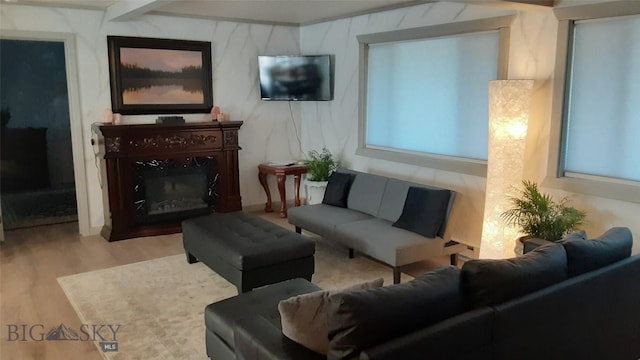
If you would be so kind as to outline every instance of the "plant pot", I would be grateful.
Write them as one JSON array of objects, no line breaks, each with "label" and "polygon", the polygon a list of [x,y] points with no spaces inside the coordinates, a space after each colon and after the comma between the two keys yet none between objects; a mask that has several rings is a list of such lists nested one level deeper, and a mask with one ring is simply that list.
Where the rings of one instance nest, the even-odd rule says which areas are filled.
[{"label": "plant pot", "polygon": [[528,239],[530,237],[526,236],[522,236],[518,238],[517,238],[515,242],[514,252],[516,256],[522,256],[524,252],[524,241]]},{"label": "plant pot", "polygon": [[549,243],[549,241],[533,237],[527,236],[522,236],[517,239],[514,250],[516,256],[520,256],[529,252],[542,245]]},{"label": "plant pot", "polygon": [[307,197],[307,204],[310,205],[322,203],[322,202],[328,181],[315,181],[305,180],[306,191]]}]

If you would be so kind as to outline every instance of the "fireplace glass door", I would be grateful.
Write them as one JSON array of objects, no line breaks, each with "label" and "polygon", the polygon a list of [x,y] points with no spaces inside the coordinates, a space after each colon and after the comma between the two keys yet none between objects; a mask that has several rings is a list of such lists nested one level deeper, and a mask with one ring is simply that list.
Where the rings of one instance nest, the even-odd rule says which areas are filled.
[{"label": "fireplace glass door", "polygon": [[138,161],[134,164],[135,179],[134,190],[134,203],[136,210],[136,222],[140,224],[156,223],[164,221],[179,220],[195,216],[208,214],[213,211],[215,190],[214,159],[209,157],[197,157],[193,158],[164,160]]}]

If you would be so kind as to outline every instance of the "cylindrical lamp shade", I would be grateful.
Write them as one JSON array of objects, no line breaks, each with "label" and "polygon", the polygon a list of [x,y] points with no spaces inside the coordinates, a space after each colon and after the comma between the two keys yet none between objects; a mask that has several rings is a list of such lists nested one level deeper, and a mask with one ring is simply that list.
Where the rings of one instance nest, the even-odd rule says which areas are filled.
[{"label": "cylindrical lamp shade", "polygon": [[519,230],[506,225],[500,215],[510,207],[508,197],[521,182],[523,177],[525,146],[533,84],[534,80],[498,80],[489,82],[489,142],[483,228],[480,251],[480,258],[507,258],[512,257],[516,238],[520,236]]}]

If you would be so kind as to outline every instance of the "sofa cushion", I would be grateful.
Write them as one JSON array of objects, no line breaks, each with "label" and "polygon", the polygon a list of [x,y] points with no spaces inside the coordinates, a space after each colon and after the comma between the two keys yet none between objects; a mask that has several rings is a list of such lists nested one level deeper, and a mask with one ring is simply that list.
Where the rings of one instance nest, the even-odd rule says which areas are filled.
[{"label": "sofa cushion", "polygon": [[386,177],[365,173],[358,173],[355,176],[350,189],[347,203],[349,208],[368,214],[372,216],[376,216],[378,212],[384,190],[386,185],[387,179]]},{"label": "sofa cushion", "polygon": [[420,234],[427,237],[432,238],[436,236],[445,218],[451,193],[449,190],[432,189],[412,186],[408,191],[401,216],[393,225],[394,226]]},{"label": "sofa cushion", "polygon": [[329,178],[322,202],[323,204],[346,208],[347,206],[347,200],[352,180],[352,175],[345,173],[333,172]]},{"label": "sofa cushion", "polygon": [[416,233],[394,227],[391,222],[381,219],[373,218],[336,225],[334,239],[349,247],[365,253],[370,256],[393,266],[399,266],[423,260],[429,257],[442,255],[444,239],[430,239]]},{"label": "sofa cushion", "polygon": [[329,359],[355,358],[364,349],[446,319],[466,311],[460,288],[460,270],[452,265],[435,270],[406,283],[368,290],[349,291],[330,296],[329,331],[330,344],[328,354]]},{"label": "sofa cushion", "polygon": [[377,217],[383,219],[393,222],[397,221],[402,213],[403,207],[409,187],[418,185],[418,184],[391,178],[390,177],[387,181],[381,202],[381,205]]},{"label": "sofa cushion", "polygon": [[371,216],[354,210],[322,204],[316,204],[314,205],[306,205],[298,207],[293,207],[288,209],[288,221],[289,223],[315,233],[328,237],[333,236],[336,225],[372,218]]},{"label": "sofa cushion", "polygon": [[567,279],[567,259],[564,247],[558,244],[553,243],[541,246],[528,253],[516,258],[497,260],[469,260],[462,266],[462,286],[472,307],[492,306],[543,288]]},{"label": "sofa cushion", "polygon": [[632,235],[629,229],[624,227],[615,227],[610,229],[598,238],[591,240],[586,240],[582,237],[576,236],[566,238],[562,242],[567,254],[568,266],[568,273],[570,277],[594,270],[621,260],[630,256],[633,243]]},{"label": "sofa cushion", "polygon": [[378,279],[354,285],[344,289],[319,291],[292,297],[279,302],[278,307],[281,316],[282,332],[285,336],[309,349],[321,354],[326,355],[329,345],[327,320],[328,314],[329,296],[337,293],[351,290],[368,289],[380,287],[383,285],[383,278]]}]

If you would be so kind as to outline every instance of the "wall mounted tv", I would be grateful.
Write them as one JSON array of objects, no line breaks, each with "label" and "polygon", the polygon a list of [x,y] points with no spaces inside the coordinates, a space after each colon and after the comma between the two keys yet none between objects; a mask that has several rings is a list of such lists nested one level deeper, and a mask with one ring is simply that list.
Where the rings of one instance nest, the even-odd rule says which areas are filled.
[{"label": "wall mounted tv", "polygon": [[311,55],[301,56],[258,56],[261,97],[264,100],[287,101],[325,101],[332,100],[332,92],[333,82],[331,68],[331,55]]}]

